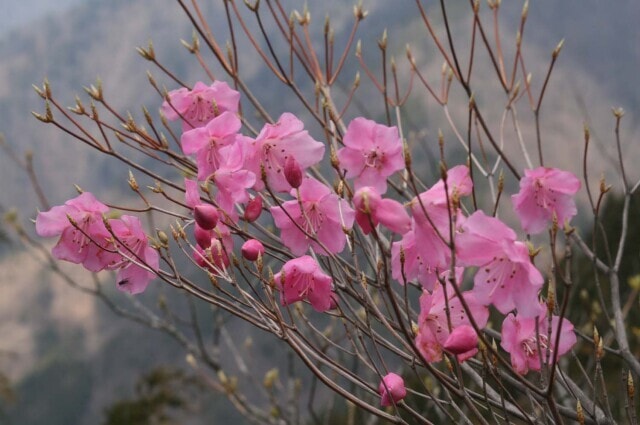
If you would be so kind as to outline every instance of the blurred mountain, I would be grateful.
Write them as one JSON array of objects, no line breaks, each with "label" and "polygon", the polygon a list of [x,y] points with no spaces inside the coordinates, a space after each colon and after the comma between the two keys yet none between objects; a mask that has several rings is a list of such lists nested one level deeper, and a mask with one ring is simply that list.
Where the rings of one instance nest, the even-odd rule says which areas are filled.
[{"label": "blurred mountain", "polygon": [[[99,194],[106,202],[117,202],[126,187],[128,168],[82,145],[64,133],[33,119],[30,111],[43,111],[43,104],[31,87],[47,77],[57,98],[71,106],[74,96],[100,76],[108,99],[122,114],[131,111],[139,116],[143,103],[154,112],[162,101],[149,85],[144,71],[150,69],[169,90],[176,86],[135,53],[135,46],[144,46],[152,38],[157,56],[185,82],[207,78],[178,40],[190,40],[192,28],[175,1],[141,0],[32,0],[20,2],[0,1],[0,130],[17,153],[33,150],[35,168],[52,203],[59,203],[75,195],[74,183]],[[168,338],[116,317],[96,300],[72,289],[49,273],[46,265],[22,251],[3,251],[0,262],[0,351],[14,354],[0,358],[0,370],[7,370],[21,397],[9,415],[14,424],[97,424],[104,408],[129,393],[137,375],[160,363],[184,364],[183,351]],[[532,1],[525,36],[524,52],[535,87],[540,88],[552,49],[562,37],[567,40],[549,87],[542,115],[546,153],[555,165],[580,172],[575,157],[580,154],[583,122],[588,121],[596,137],[592,162],[594,179],[610,166],[607,154],[613,146],[610,106],[623,105],[629,113],[623,127],[625,152],[630,163],[640,159],[640,154],[631,142],[636,137],[640,98],[637,86],[640,61],[640,33],[636,24],[640,16],[637,0],[604,1],[600,0]],[[398,60],[400,72],[406,75],[405,44],[409,42],[421,68],[437,82],[442,64],[433,59],[435,50],[411,2],[404,9],[395,2],[372,0],[363,2],[370,13],[360,30],[365,60],[378,73],[379,52],[376,43],[385,27],[389,29],[390,50]],[[437,130],[450,127],[440,109],[415,82],[414,91],[402,112],[406,133],[425,146],[422,158],[414,161],[435,174],[435,165],[428,158],[437,156]],[[302,109],[293,96],[282,96],[282,87],[265,73],[257,56],[244,54],[240,45],[242,71],[253,90],[275,116],[284,111]],[[0,207],[17,206],[23,213],[26,227],[38,204],[24,174],[7,155],[0,155]],[[352,22],[350,8],[344,13],[344,1],[314,2],[314,39],[320,39],[325,12],[332,16],[338,46],[346,40]],[[493,79],[485,58],[479,57],[474,85],[478,101],[487,107],[489,122],[499,124],[503,98],[497,87],[483,83]],[[371,118],[384,119],[378,93],[363,74],[353,113],[367,113]],[[514,41],[522,1],[503,2],[502,29]],[[223,35],[227,24],[220,2],[202,2],[214,32]],[[462,51],[468,37],[468,15],[452,3],[453,28]],[[461,93],[452,93],[451,118],[463,128],[466,118],[466,101]],[[522,128],[527,141],[535,134],[528,109],[521,106]],[[342,84],[349,85],[358,68],[351,53]],[[452,151],[460,151],[452,134],[446,134]],[[508,58],[513,49],[513,42],[504,46]],[[284,3],[302,8],[302,2],[293,0]],[[515,141],[513,131],[506,131],[505,139]],[[142,298],[153,304],[156,292]],[[320,140],[323,135],[309,124],[312,132]],[[433,22],[440,21],[438,11],[434,11]],[[516,144],[506,150],[518,153]],[[525,167],[522,157],[516,165]],[[493,109],[494,99],[502,100]],[[313,91],[308,83],[302,89]],[[444,38],[440,24],[436,28]]]}]

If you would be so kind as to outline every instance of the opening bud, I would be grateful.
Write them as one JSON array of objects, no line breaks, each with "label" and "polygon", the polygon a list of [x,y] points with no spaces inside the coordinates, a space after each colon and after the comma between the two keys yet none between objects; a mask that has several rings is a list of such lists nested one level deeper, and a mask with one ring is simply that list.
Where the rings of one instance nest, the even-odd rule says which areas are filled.
[{"label": "opening bud", "polygon": [[405,386],[403,378],[394,373],[390,373],[384,376],[382,381],[379,385],[378,391],[381,398],[381,406],[386,407],[399,402],[405,397],[407,392]]}]

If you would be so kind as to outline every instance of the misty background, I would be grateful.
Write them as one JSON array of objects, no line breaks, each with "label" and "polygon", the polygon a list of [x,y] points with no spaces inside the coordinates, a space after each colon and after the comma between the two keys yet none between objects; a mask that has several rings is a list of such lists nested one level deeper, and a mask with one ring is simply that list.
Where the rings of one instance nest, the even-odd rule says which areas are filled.
[{"label": "misty background", "polygon": [[[99,76],[108,99],[120,112],[139,111],[142,104],[155,112],[162,101],[148,84],[145,71],[150,70],[171,90],[176,87],[134,51],[152,40],[159,60],[189,83],[206,78],[194,59],[180,44],[180,39],[191,40],[192,27],[176,3],[170,0],[0,0],[0,132],[18,155],[33,151],[36,172],[51,203],[58,204],[75,195],[74,183],[113,203],[127,195],[127,168],[73,140],[60,131],[33,118],[30,111],[43,112],[43,104],[31,87],[48,78],[55,96],[67,105]],[[73,289],[48,272],[47,266],[16,244],[5,242],[0,250],[0,371],[8,377],[17,397],[11,404],[1,404],[0,424],[100,424],[105,407],[131,394],[139,375],[165,363],[187,368],[183,350],[166,336],[117,317],[100,302]],[[637,119],[640,110],[640,4],[635,0],[606,1],[602,0],[539,0],[531,2],[523,46],[529,69],[539,85],[553,49],[562,38],[566,40],[548,89],[541,119],[546,142],[545,151],[551,165],[579,172],[584,122],[591,126],[595,149],[590,162],[596,183],[604,170],[612,168],[608,158],[614,143],[611,107],[623,107],[627,112],[622,128],[623,149],[633,178],[639,176],[632,166],[640,160]],[[436,80],[441,63],[430,59],[435,56],[433,44],[423,42],[427,36],[412,1],[363,0],[369,15],[362,23],[359,34],[367,60],[373,67],[378,53],[375,42],[388,27],[391,50],[403,60],[405,43],[410,43],[418,61]],[[0,206],[3,212],[15,208],[29,233],[39,204],[24,172],[5,153],[0,153]],[[300,110],[293,97],[281,97],[281,88],[263,75],[257,55],[240,55],[249,84],[272,111]],[[415,95],[405,113],[409,131],[428,135],[448,126],[426,95]],[[308,2],[319,35],[325,13],[330,13],[338,42],[345,39],[351,27],[351,3],[336,1]],[[505,38],[513,44],[523,1],[504,1],[501,14],[501,29]],[[192,424],[210,423],[209,418],[221,412],[241,424],[222,396],[204,401],[200,419],[190,418]],[[274,355],[268,348],[273,339],[258,340],[256,370],[268,370]],[[454,30],[465,31],[468,16],[452,1]],[[380,103],[372,87],[364,82],[358,98],[363,104]],[[206,8],[214,28],[227,28],[217,4]],[[344,77],[347,83],[358,68],[352,53]],[[140,297],[151,305],[163,290],[157,289]],[[63,267],[80,280],[87,279],[77,267]],[[304,2],[291,0],[284,3],[302,9]],[[381,116],[382,111],[373,109],[374,119]],[[524,130],[532,128],[525,118]],[[618,184],[614,173],[611,182]],[[176,297],[174,290],[166,295]]]}]

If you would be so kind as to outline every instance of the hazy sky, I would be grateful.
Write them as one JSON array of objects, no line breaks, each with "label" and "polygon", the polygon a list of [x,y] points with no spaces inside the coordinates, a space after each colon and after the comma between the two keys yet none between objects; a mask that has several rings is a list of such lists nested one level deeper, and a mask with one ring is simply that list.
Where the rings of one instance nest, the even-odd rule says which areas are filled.
[{"label": "hazy sky", "polygon": [[78,3],[84,0],[0,0],[0,34],[12,30],[19,26],[30,22],[42,17],[48,13],[56,11],[62,12],[71,5]]}]

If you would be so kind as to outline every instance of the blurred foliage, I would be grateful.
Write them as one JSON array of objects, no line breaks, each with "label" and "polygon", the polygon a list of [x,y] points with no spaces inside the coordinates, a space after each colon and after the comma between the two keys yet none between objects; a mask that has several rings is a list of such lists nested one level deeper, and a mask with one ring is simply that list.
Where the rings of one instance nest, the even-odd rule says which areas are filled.
[{"label": "blurred foliage", "polygon": [[[568,306],[569,318],[575,323],[583,324],[578,330],[584,334],[589,342],[596,326],[606,345],[618,349],[613,333],[612,311],[603,309],[599,298],[603,298],[605,306],[611,306],[611,289],[608,277],[597,271],[592,261],[575,248],[572,268],[574,289]],[[640,194],[635,193],[630,202],[627,235],[619,271],[620,291],[620,298],[630,345],[633,354],[640,358],[640,303],[640,219]],[[598,222],[583,233],[583,239],[591,247],[595,246],[595,253],[607,264],[613,264],[618,251],[622,229],[622,218],[624,203],[624,196],[609,191],[598,215]],[[586,342],[576,354],[592,380],[597,373],[597,362],[602,369],[601,375],[595,379],[602,381],[613,411],[620,413],[619,417],[625,417],[624,408],[627,401],[627,393],[625,384],[628,371],[623,361],[615,354],[605,352],[604,357],[598,362],[595,356],[596,351],[593,343]],[[582,385],[586,388],[587,382],[583,379]],[[601,393],[598,398],[605,397]]]},{"label": "blurred foliage", "polygon": [[[574,273],[573,280],[576,287],[569,307],[572,320],[576,323],[589,324],[590,328],[581,329],[590,336],[594,324],[603,332],[609,328],[607,315],[612,315],[610,311],[604,312],[598,299],[601,295],[606,305],[610,305],[610,287],[608,277],[596,271],[593,263],[576,249],[573,264]],[[630,342],[632,347],[640,345],[634,330],[640,326],[640,312],[638,301],[640,270],[640,219],[640,193],[631,197],[627,236],[619,272],[620,286],[620,296],[623,307],[627,314],[626,319],[630,333]],[[617,253],[622,227],[622,216],[624,197],[612,193],[606,197],[604,204],[599,213],[599,222],[583,234],[583,240],[592,247],[595,243],[595,252],[606,264],[612,264]]]},{"label": "blurred foliage", "polygon": [[15,402],[16,396],[11,383],[8,377],[1,372],[0,373],[0,424],[8,423],[5,411],[6,407],[5,406],[11,404]]},{"label": "blurred foliage", "polygon": [[154,369],[142,376],[136,384],[134,397],[116,402],[105,410],[106,418],[102,425],[169,425],[182,423],[176,418],[181,413],[187,413],[193,410],[194,404],[190,389],[196,389],[201,386],[194,377],[187,376],[183,371],[163,366]]}]

